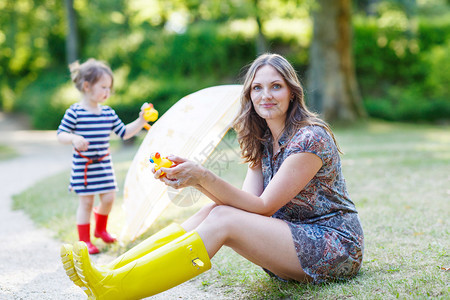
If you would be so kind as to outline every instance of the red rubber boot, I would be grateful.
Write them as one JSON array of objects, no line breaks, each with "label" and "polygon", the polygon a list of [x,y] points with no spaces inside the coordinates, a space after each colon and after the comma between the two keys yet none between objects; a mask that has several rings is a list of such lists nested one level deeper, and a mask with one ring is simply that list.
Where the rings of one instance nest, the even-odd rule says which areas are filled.
[{"label": "red rubber boot", "polygon": [[99,253],[99,251],[97,247],[91,243],[90,238],[90,225],[89,223],[87,224],[82,224],[77,225],[78,228],[79,240],[85,242],[87,246],[89,254],[95,254]]},{"label": "red rubber boot", "polygon": [[97,208],[94,208],[94,214],[96,222],[96,226],[95,233],[94,232],[95,237],[100,238],[106,243],[112,243],[116,242],[116,238],[110,235],[106,230],[107,225],[108,215],[104,215],[97,213]]}]

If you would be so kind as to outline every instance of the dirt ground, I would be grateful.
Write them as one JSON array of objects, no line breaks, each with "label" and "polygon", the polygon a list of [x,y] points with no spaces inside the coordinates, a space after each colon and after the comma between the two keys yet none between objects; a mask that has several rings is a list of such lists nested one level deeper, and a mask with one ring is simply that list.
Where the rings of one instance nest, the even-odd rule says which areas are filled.
[{"label": "dirt ground", "polygon": [[[68,279],[60,262],[59,251],[61,242],[52,238],[52,233],[48,230],[36,227],[27,215],[20,211],[11,210],[12,196],[26,189],[39,180],[70,168],[70,160],[71,150],[70,146],[58,144],[55,131],[31,131],[25,120],[14,116],[9,116],[0,112],[0,144],[15,148],[21,156],[8,160],[0,161],[0,288],[0,298],[5,300],[14,299],[86,299],[85,294]],[[198,288],[201,284],[195,279],[168,291],[155,296],[150,299],[225,299],[218,289],[202,290]],[[101,253],[94,258],[96,262],[106,262],[113,259]]]}]

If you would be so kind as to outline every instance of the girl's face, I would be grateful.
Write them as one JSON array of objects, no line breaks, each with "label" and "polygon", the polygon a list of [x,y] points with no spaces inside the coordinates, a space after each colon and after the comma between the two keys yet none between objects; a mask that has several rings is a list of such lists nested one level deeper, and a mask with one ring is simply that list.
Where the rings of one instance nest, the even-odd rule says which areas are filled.
[{"label": "girl's face", "polygon": [[86,94],[88,100],[92,102],[97,104],[105,102],[110,96],[111,92],[112,79],[109,75],[105,74],[95,83],[96,84],[90,85],[88,82],[85,86],[85,96]]},{"label": "girl's face", "polygon": [[268,122],[273,121],[285,122],[290,101],[292,94],[286,82],[279,72],[273,67],[269,65],[263,65],[256,73],[251,86],[250,96],[254,107],[257,114]]}]

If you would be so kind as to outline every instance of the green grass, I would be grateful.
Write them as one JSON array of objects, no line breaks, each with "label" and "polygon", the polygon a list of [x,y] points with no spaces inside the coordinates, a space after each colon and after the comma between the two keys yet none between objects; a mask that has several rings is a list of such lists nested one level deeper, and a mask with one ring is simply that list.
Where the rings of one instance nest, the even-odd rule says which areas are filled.
[{"label": "green grass", "polygon": [[[346,282],[317,285],[282,283],[271,279],[259,268],[225,247],[213,258],[213,269],[194,279],[199,288],[211,292],[215,290],[229,299],[245,298],[252,299],[335,299],[347,298],[362,299],[449,299],[450,272],[444,269],[450,267],[449,217],[450,183],[450,126],[414,125],[373,121],[351,127],[335,129],[335,133],[343,151],[343,171],[347,181],[349,192],[358,209],[365,233],[365,249],[363,266],[359,274],[353,279]],[[69,171],[46,179],[14,198],[14,204],[17,209],[24,209],[36,223],[54,231],[57,238],[70,243],[77,239],[74,228],[77,197],[66,193]],[[152,233],[174,220],[182,221],[195,211],[203,202],[190,207],[171,205],[154,226],[139,240],[122,248],[117,245],[111,247],[102,245],[112,256],[122,252]],[[117,155],[113,154],[118,182],[122,183],[132,156],[132,151],[122,153],[118,151]],[[244,176],[245,166],[234,163],[217,171],[237,186]],[[110,218],[116,221],[112,223],[111,231],[120,232],[124,217],[120,207],[122,200],[120,193]],[[230,160],[236,159],[234,152],[237,145],[231,136],[225,141],[232,144],[221,143],[216,152]]]},{"label": "green grass", "polygon": [[6,145],[0,144],[0,161],[8,160],[18,156],[17,152],[12,148],[11,147]]}]

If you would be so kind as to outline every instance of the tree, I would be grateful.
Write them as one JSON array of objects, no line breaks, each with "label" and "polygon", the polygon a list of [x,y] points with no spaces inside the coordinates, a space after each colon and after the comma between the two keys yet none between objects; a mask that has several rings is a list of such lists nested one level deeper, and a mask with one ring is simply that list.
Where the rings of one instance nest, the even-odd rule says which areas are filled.
[{"label": "tree", "polygon": [[253,0],[255,15],[255,19],[257,24],[258,32],[257,30],[256,45],[256,52],[257,54],[261,54],[267,52],[268,48],[266,38],[264,35],[263,30],[263,21],[261,15],[262,15],[261,10],[259,7],[259,4],[260,0]]},{"label": "tree", "polygon": [[66,55],[67,63],[70,64],[78,59],[78,34],[77,25],[76,12],[73,6],[73,0],[65,0],[66,11],[67,17],[67,26],[66,49]]},{"label": "tree", "polygon": [[308,81],[308,98],[309,104],[313,110],[321,114],[323,118],[330,122],[337,121],[352,121],[366,116],[359,91],[355,74],[352,50],[351,5],[351,0],[317,0],[317,6],[313,12],[313,37],[310,49],[310,61]]}]

